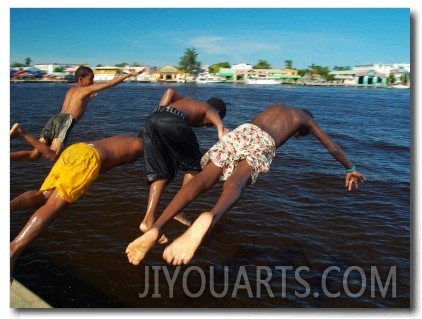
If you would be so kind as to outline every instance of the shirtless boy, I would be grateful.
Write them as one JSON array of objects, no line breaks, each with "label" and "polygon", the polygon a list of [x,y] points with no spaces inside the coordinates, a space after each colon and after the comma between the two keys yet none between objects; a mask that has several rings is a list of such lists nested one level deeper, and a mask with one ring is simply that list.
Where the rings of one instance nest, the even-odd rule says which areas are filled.
[{"label": "shirtless boy", "polygon": [[[71,131],[74,125],[84,114],[89,100],[96,95],[96,92],[115,86],[130,77],[135,76],[143,72],[145,68],[138,71],[126,74],[107,82],[94,84],[94,74],[91,68],[85,66],[81,66],[75,71],[75,76],[77,80],[77,84],[69,89],[66,94],[63,103],[60,113],[51,117],[42,130],[40,134],[39,141],[47,146],[41,149],[35,148],[31,151],[27,150],[11,152],[10,156],[11,160],[24,161],[24,160],[33,161],[39,160],[42,155],[53,162],[57,159],[64,147]],[[11,129],[10,135],[12,139],[16,136],[12,133],[17,123]],[[22,138],[27,141],[26,136]]]},{"label": "shirtless boy", "polygon": [[[185,171],[183,185],[201,170],[200,162],[202,155],[197,138],[192,127],[213,126],[217,129],[218,137],[221,138],[227,131],[222,122],[226,112],[226,103],[219,98],[212,98],[207,101],[199,101],[189,97],[183,97],[171,87],[163,95],[159,105],[147,119],[142,133],[145,147],[144,158],[147,182],[150,186],[149,196],[146,213],[139,227],[143,233],[154,223],[156,210],[164,189],[174,178],[179,169]],[[175,219],[186,225],[191,224],[182,214],[178,214]]]},{"label": "shirtless boy", "polygon": [[[143,140],[136,136],[118,135],[86,143],[75,143],[65,149],[55,163],[39,190],[29,190],[10,201],[10,212],[30,208],[38,208],[18,235],[10,244],[10,263],[12,276],[14,263],[23,250],[52,222],[54,218],[70,204],[79,199],[90,187],[97,178],[99,174],[104,173],[116,166],[134,162],[143,155]],[[18,125],[14,131],[18,138],[27,135],[22,128]]]},{"label": "shirtless boy", "polygon": [[225,180],[222,192],[213,208],[209,211],[201,213],[191,226],[179,237],[166,247],[163,253],[163,258],[170,264],[177,265],[189,263],[206,234],[210,231],[213,225],[237,202],[246,186],[255,182],[259,174],[267,172],[277,149],[292,137],[298,137],[310,134],[314,135],[336,160],[346,168],[345,186],[349,191],[359,187],[359,182],[363,182],[365,178],[356,168],[339,147],[319,126],[309,111],[290,107],[280,104],[273,104],[255,116],[251,123],[241,125],[226,135],[219,141],[202,157],[201,164],[204,169],[187,184],[181,188],[161,215],[148,231],[130,243],[126,250],[129,262],[135,265],[139,264],[149,250],[153,247],[160,235],[161,229],[168,221],[199,195],[209,189],[220,179]]}]

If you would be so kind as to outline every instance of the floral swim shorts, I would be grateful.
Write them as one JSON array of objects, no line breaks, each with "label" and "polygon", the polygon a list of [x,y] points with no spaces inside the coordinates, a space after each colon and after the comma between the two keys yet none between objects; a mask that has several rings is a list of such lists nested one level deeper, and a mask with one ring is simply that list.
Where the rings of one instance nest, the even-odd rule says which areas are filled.
[{"label": "floral swim shorts", "polygon": [[270,165],[275,155],[275,144],[274,140],[270,135],[254,124],[242,124],[232,131],[228,133],[219,141],[212,146],[204,155],[201,160],[201,165],[203,168],[211,161],[217,166],[223,169],[223,173],[219,180],[226,180],[232,173],[239,161],[246,159],[248,163],[253,169],[251,173],[252,184],[255,183],[259,173],[265,173],[270,169]]}]

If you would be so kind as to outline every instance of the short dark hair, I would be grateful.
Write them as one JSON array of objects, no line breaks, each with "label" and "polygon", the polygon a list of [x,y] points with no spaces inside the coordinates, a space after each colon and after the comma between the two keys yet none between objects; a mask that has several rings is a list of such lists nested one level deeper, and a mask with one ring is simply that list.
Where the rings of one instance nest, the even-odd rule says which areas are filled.
[{"label": "short dark hair", "polygon": [[217,110],[219,115],[220,119],[222,119],[225,117],[226,113],[226,104],[222,99],[214,97],[212,97],[206,101],[208,104],[216,110]]},{"label": "short dark hair", "polygon": [[94,72],[93,71],[90,67],[84,66],[79,66],[77,70],[75,72],[75,78],[77,79],[85,77],[89,75],[92,76],[94,76]]}]

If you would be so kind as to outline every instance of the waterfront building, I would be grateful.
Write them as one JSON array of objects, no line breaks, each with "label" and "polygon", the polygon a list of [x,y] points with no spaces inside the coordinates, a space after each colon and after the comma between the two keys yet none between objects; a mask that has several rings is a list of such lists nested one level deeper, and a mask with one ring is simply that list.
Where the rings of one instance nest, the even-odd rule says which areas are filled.
[{"label": "waterfront building", "polygon": [[280,83],[288,82],[289,83],[293,82],[302,77],[298,74],[298,70],[288,69],[278,69],[274,68],[268,69],[254,69],[249,65],[242,65],[240,68],[239,65],[237,67],[227,68],[221,68],[218,73],[218,76],[223,77],[227,79],[227,81],[238,82],[245,82],[252,78],[257,79],[271,79],[280,81]]},{"label": "waterfront building", "polygon": [[94,82],[104,82],[109,81],[120,75],[122,72],[122,68],[113,66],[104,66],[102,67],[97,67],[93,68],[94,76]]},{"label": "waterfront building", "polygon": [[253,69],[252,65],[244,63],[241,63],[237,64],[232,65],[232,67],[230,68],[236,72],[241,71],[239,72],[251,70]]},{"label": "waterfront building", "polygon": [[333,71],[328,74],[333,75],[335,80],[340,83],[347,85],[382,87],[387,86],[389,77],[393,74],[395,79],[395,83],[401,83],[401,77],[405,74],[410,74],[410,64],[403,63],[389,64],[376,63],[374,64],[355,65],[352,70],[338,71]]},{"label": "waterfront building", "polygon": [[188,76],[189,75],[177,68],[170,65],[167,65],[160,69],[155,71],[151,76],[155,81],[162,82],[184,82]]},{"label": "waterfront building", "polygon": [[59,72],[65,72],[66,69],[78,67],[76,64],[71,64],[53,63],[46,63],[42,64],[36,64],[33,66],[43,71],[43,73],[47,74],[53,74]]}]

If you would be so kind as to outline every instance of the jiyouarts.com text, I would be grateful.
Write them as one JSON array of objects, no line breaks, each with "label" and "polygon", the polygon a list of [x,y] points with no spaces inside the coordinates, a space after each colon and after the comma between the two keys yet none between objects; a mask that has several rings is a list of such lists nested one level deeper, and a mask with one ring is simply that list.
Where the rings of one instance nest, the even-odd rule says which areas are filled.
[{"label": "jiyouarts.com text", "polygon": [[[183,293],[189,298],[199,298],[205,293],[210,294],[216,298],[230,297],[237,298],[239,294],[246,295],[250,298],[262,298],[263,296],[273,298],[286,298],[288,294],[293,293],[297,298],[316,297],[324,296],[330,298],[337,298],[344,294],[351,298],[358,298],[367,293],[371,298],[382,297],[396,298],[397,266],[390,266],[388,270],[380,272],[375,265],[365,270],[358,266],[343,267],[331,266],[319,271],[320,275],[315,279],[310,268],[306,266],[295,267],[291,266],[256,266],[251,271],[250,267],[240,266],[234,269],[228,266],[210,267],[206,270],[197,266],[182,267],[152,266],[145,266],[144,270],[145,282],[143,286],[143,291],[139,292],[139,298],[151,297],[156,298],[168,297],[173,298],[175,289],[183,289]],[[337,284],[331,285],[334,279]]]}]

